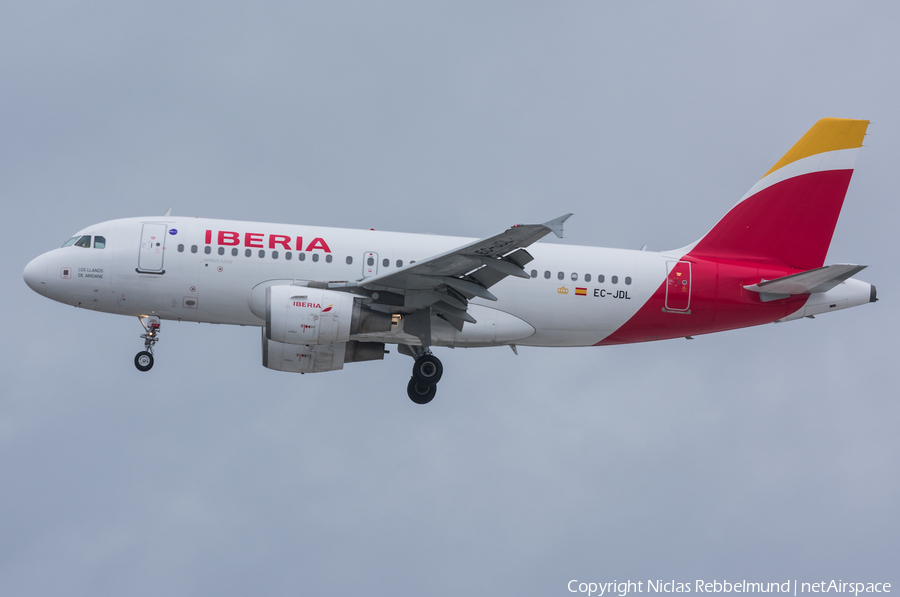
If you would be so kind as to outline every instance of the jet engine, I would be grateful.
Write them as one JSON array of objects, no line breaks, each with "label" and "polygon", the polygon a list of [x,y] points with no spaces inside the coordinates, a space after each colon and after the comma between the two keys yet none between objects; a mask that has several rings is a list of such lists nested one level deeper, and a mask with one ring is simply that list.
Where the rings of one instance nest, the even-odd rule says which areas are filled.
[{"label": "jet engine", "polygon": [[351,336],[369,333],[390,332],[392,323],[391,315],[370,310],[361,304],[361,298],[351,294],[301,286],[278,285],[266,288],[266,339],[286,344],[305,345],[330,344],[349,341]]},{"label": "jet engine", "polygon": [[391,315],[374,311],[362,305],[361,298],[351,294],[301,286],[279,285],[266,288],[266,324],[262,334],[263,366],[274,370],[305,373],[339,370],[346,363],[384,359],[385,343],[356,341],[349,338],[362,334],[390,332],[392,322]]}]

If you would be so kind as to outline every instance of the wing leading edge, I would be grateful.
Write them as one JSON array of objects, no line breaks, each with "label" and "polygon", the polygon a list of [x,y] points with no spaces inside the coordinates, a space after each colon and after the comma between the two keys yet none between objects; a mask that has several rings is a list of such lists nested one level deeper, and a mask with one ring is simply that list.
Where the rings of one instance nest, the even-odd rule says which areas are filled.
[{"label": "wing leading edge", "polygon": [[[386,274],[369,277],[358,281],[355,286],[369,290],[390,292],[403,297],[402,310],[410,314],[423,310],[432,310],[461,331],[464,322],[477,323],[467,311],[468,301],[476,297],[494,301],[498,300],[488,289],[508,276],[527,278],[531,277],[522,268],[534,259],[525,249],[551,232],[562,238],[564,222],[573,214],[569,213],[543,224],[515,225],[501,233],[416,262]],[[420,337],[425,343],[426,331],[405,330]],[[424,319],[420,316],[407,319],[413,320]]]}]

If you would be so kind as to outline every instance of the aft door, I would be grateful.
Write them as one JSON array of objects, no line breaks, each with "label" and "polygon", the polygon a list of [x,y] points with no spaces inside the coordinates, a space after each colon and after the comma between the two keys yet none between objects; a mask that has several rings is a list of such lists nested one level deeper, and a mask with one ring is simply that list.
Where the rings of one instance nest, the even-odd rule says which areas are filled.
[{"label": "aft door", "polygon": [[690,263],[685,261],[669,261],[667,265],[668,272],[666,290],[666,309],[670,311],[687,312],[690,306],[691,286],[691,270]]},{"label": "aft door", "polygon": [[143,223],[138,266],[139,272],[158,273],[164,273],[163,264],[167,224]]},{"label": "aft door", "polygon": [[370,277],[378,274],[378,254],[373,252],[368,252],[364,254],[363,261],[363,277]]}]

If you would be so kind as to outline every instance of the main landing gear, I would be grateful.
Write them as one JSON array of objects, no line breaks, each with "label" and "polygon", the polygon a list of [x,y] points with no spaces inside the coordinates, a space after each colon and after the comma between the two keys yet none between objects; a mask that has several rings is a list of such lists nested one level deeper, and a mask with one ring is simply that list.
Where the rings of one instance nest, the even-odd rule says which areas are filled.
[{"label": "main landing gear", "polygon": [[144,339],[144,344],[145,350],[137,353],[134,360],[135,367],[140,371],[145,372],[150,370],[154,364],[153,351],[154,344],[159,340],[160,320],[157,316],[144,317],[139,319],[145,331],[140,337]]},{"label": "main landing gear", "polygon": [[410,347],[416,351],[411,355],[416,359],[412,371],[412,376],[407,387],[408,396],[415,404],[428,404],[436,394],[436,385],[442,377],[443,369],[440,360],[432,354],[428,348]]}]

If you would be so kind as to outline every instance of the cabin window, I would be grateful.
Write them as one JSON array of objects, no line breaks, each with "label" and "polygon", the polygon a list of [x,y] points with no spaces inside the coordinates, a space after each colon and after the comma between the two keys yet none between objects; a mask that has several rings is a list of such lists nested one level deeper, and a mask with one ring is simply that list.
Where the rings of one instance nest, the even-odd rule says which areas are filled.
[{"label": "cabin window", "polygon": [[252,256],[252,250],[248,248],[248,249],[245,250],[245,256],[248,257],[248,258]]},{"label": "cabin window", "polygon": [[292,254],[290,251],[286,251],[285,254],[285,260],[286,260],[290,261],[292,258]]},{"label": "cabin window", "polygon": [[198,249],[198,246],[196,245],[192,245],[191,248],[191,253],[197,253]]},{"label": "cabin window", "polygon": [[86,248],[90,248],[91,244],[91,236],[86,235],[79,238],[74,244],[74,246],[79,247]]},{"label": "cabin window", "polygon": [[389,267],[390,263],[390,260],[386,258],[382,261],[383,268],[384,267]]},{"label": "cabin window", "polygon": [[544,273],[544,278],[546,279],[550,279],[551,275],[551,272],[548,270],[547,269]]},{"label": "cabin window", "polygon": [[399,268],[403,266],[403,261],[398,259],[396,262],[396,267]]},{"label": "cabin window", "polygon": [[537,270],[533,269],[530,274],[531,276],[531,278],[536,278],[538,274]]},{"label": "cabin window", "polygon": [[626,277],[625,280],[624,279],[626,285],[630,285],[632,282],[632,278],[630,277]]},{"label": "cabin window", "polygon": [[94,236],[94,248],[97,249],[104,249],[106,245],[106,242],[105,237],[101,236],[97,235],[99,236]]},{"label": "cabin window", "polygon": [[564,272],[560,271],[557,276],[559,280],[564,280],[565,276]]},{"label": "cabin window", "polygon": [[353,260],[352,256],[347,256],[346,259],[346,263],[349,265],[351,265],[353,261]]},{"label": "cabin window", "polygon": [[258,253],[259,258],[264,258],[266,253],[265,254],[265,250],[260,250]]},{"label": "cabin window", "polygon": [[220,256],[224,255],[225,251],[224,247],[219,247],[218,249],[218,253]]},{"label": "cabin window", "polygon": [[278,259],[278,255],[279,255],[278,251],[272,251],[271,255],[273,259]]},{"label": "cabin window", "polygon": [[586,282],[590,282],[591,280],[591,273],[590,275],[589,273],[584,275],[584,281]]},{"label": "cabin window", "polygon": [[331,254],[327,254],[325,258],[325,259],[327,263],[331,263],[333,261],[333,257]]},{"label": "cabin window", "polygon": [[375,263],[374,258],[370,257],[367,260],[367,265],[371,267],[372,265],[373,267]]},{"label": "cabin window", "polygon": [[179,253],[184,252],[185,247],[182,243],[177,246],[177,250]]},{"label": "cabin window", "polygon": [[571,276],[571,280],[573,281],[577,281],[578,279],[578,274],[576,273],[572,273]]},{"label": "cabin window", "polygon": [[207,245],[206,247],[205,245],[204,252],[206,254],[210,254],[211,252],[211,247]]},{"label": "cabin window", "polygon": [[231,254],[233,255],[231,256],[237,256],[239,252],[237,248],[232,248]]},{"label": "cabin window", "polygon": [[302,253],[298,253],[298,260],[301,261],[305,261],[306,257],[306,254],[301,252]]},{"label": "cabin window", "polygon": [[312,261],[314,262],[318,262],[319,260],[319,254],[317,253],[313,253],[312,256]]},{"label": "cabin window", "polygon": [[605,279],[605,276],[603,275],[598,275],[597,278],[598,283],[604,283]]},{"label": "cabin window", "polygon": [[614,275],[614,276],[611,277],[611,283],[613,284],[617,284],[618,282],[618,277]]}]

